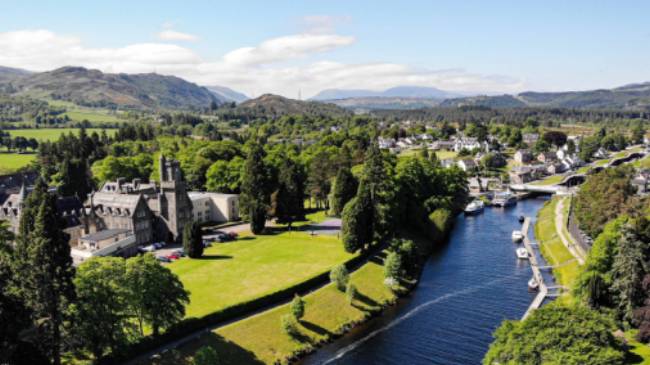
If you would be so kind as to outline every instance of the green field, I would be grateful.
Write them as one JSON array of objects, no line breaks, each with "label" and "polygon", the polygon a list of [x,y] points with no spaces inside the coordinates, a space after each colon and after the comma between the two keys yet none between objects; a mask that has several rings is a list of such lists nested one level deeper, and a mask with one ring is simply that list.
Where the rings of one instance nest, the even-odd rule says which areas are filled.
[{"label": "green field", "polygon": [[234,242],[214,245],[207,249],[202,259],[183,259],[173,263],[168,266],[180,279],[191,294],[191,301],[187,308],[187,317],[199,317],[238,303],[260,297],[297,284],[327,271],[332,267],[351,259],[353,255],[346,253],[341,243],[336,236],[318,235],[312,236],[304,232],[283,232],[277,234],[254,236],[247,235]]},{"label": "green field", "polygon": [[21,168],[28,165],[31,162],[36,159],[36,154],[28,154],[6,153],[0,153],[0,174],[7,174],[12,173]]},{"label": "green field", "polygon": [[548,177],[542,180],[535,181],[530,183],[532,185],[552,185],[559,184],[564,179],[564,175],[560,175],[556,174]]},{"label": "green field", "polygon": [[[35,138],[40,141],[54,141],[58,139],[61,134],[68,133],[72,132],[73,134],[77,135],[79,130],[78,128],[47,128],[42,129],[24,129],[6,130],[12,137],[16,137],[21,136],[27,138]],[[89,135],[94,132],[101,133],[102,129],[96,128],[89,128],[86,130]],[[116,131],[115,129],[106,129],[107,134],[110,136],[114,135]]]},{"label": "green field", "polygon": [[105,122],[110,123],[121,122],[125,120],[119,117],[119,112],[117,113],[107,110],[109,109],[83,107],[67,101],[57,100],[48,100],[48,102],[51,106],[60,107],[65,107],[67,111],[63,114],[68,116],[72,121],[79,122],[86,120],[90,122]]},{"label": "green field", "polygon": [[[452,151],[440,150],[442,151],[437,151],[435,152],[439,160],[454,158],[456,158],[458,154],[456,152]],[[398,156],[399,157],[406,157],[420,154],[422,149],[421,148],[417,148],[415,149],[408,149],[400,152]]]},{"label": "green field", "polygon": [[[569,288],[571,288],[580,271],[580,266],[571,253],[562,242],[556,230],[555,221],[555,209],[559,199],[566,199],[564,198],[554,198],[548,202],[544,206],[539,212],[535,226],[535,236],[539,244],[540,249],[545,259],[550,265],[559,267],[553,269],[554,274],[559,284]],[[570,300],[569,296],[563,297]]]},{"label": "green field", "polygon": [[[282,316],[290,312],[289,305],[283,305],[220,328],[203,335],[197,340],[186,343],[177,349],[186,361],[201,347],[208,345],[216,348],[221,364],[270,364],[279,362],[299,351],[310,349],[316,344],[341,334],[347,326],[362,321],[396,299],[395,294],[383,284],[384,276],[381,261],[371,260],[351,275],[351,281],[357,288],[360,294],[351,305],[345,295],[330,284],[305,296],[305,315],[299,324],[300,335],[298,339],[293,339],[283,332],[280,325]],[[162,364],[184,364],[175,359],[164,357]]]}]

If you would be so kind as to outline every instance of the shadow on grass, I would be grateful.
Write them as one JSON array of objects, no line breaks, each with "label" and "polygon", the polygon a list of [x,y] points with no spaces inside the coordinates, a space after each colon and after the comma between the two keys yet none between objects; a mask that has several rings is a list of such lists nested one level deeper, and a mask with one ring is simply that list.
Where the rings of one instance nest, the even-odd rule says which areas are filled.
[{"label": "shadow on grass", "polygon": [[233,257],[229,255],[204,255],[198,259],[203,260],[221,260],[232,259]]},{"label": "shadow on grass", "polygon": [[323,336],[328,335],[332,337],[333,333],[326,329],[314,323],[308,321],[302,320],[301,319],[300,323],[303,327],[310,331],[314,332],[320,336]]},{"label": "shadow on grass", "polygon": [[[644,358],[639,355],[630,351],[626,353],[625,360],[625,364],[643,364],[644,362]],[[633,351],[634,345],[633,347],[629,349]]]},{"label": "shadow on grass", "polygon": [[358,301],[369,307],[376,307],[380,305],[375,301],[375,300],[360,292],[357,292],[355,298]]},{"label": "shadow on grass", "polygon": [[[169,351],[163,355],[161,360],[152,362],[152,365],[167,365],[190,364],[189,357],[193,357],[200,348],[208,346],[212,348],[217,352],[221,364],[263,364],[263,362],[257,358],[255,354],[233,342],[227,340],[214,332],[210,332],[200,337],[200,341],[192,341],[187,345],[178,348],[178,351]],[[184,360],[180,360],[173,353],[179,353]]]}]

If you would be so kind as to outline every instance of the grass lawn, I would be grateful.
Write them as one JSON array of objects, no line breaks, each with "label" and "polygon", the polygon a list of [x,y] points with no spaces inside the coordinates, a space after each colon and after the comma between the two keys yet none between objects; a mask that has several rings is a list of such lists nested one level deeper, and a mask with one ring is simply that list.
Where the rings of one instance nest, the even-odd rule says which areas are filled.
[{"label": "grass lawn", "polygon": [[[448,159],[457,157],[457,152],[444,150],[439,150],[441,151],[436,151],[436,154],[439,160]],[[410,149],[404,150],[399,153],[398,158],[402,158],[411,156],[418,155],[420,154],[422,149],[420,148],[416,148],[414,149]],[[428,152],[431,153],[431,151]]]},{"label": "grass lawn", "polygon": [[635,338],[636,332],[637,330],[626,331],[626,338],[631,351],[635,356],[627,361],[626,362],[627,364],[644,365],[650,365],[650,346],[639,342]]},{"label": "grass lawn", "polygon": [[31,162],[36,159],[36,154],[28,154],[6,153],[0,153],[0,174],[7,174],[12,173],[21,168],[28,165]]},{"label": "grass lawn", "polygon": [[[8,133],[13,137],[21,136],[27,138],[34,138],[40,141],[56,141],[62,134],[71,132],[77,136],[79,128],[44,128],[42,129],[23,129],[7,130]],[[101,133],[101,129],[97,128],[90,128],[86,130],[89,136],[94,132]],[[106,129],[107,134],[110,136],[115,134],[116,130],[114,129]]]},{"label": "grass lawn", "polygon": [[345,262],[354,256],[345,252],[341,243],[336,236],[318,235],[312,236],[304,232],[283,232],[279,234],[255,236],[243,236],[235,242],[214,245],[206,250],[203,258],[195,260],[184,258],[168,265],[173,272],[178,275],[185,287],[191,294],[191,301],[187,308],[187,317],[200,317],[232,305],[268,294],[297,284],[329,270],[335,265]]},{"label": "grass lawn", "polygon": [[537,221],[535,225],[535,236],[540,247],[542,253],[548,263],[553,266],[561,266],[553,269],[554,274],[559,284],[571,288],[580,271],[580,266],[569,251],[562,242],[556,230],[555,221],[555,209],[559,198],[555,197],[544,205],[544,207],[539,211]]},{"label": "grass lawn", "polygon": [[[283,305],[220,328],[201,336],[197,341],[192,341],[181,346],[178,350],[183,358],[188,358],[203,346],[209,345],[215,348],[222,364],[271,364],[288,356],[297,351],[307,349],[337,333],[341,333],[344,326],[363,320],[387,303],[394,301],[396,297],[383,283],[384,278],[383,267],[377,260],[371,260],[351,275],[351,282],[355,284],[360,294],[351,305],[347,300],[345,295],[330,284],[302,298],[306,301],[305,314],[299,325],[300,339],[291,339],[281,328],[281,316],[290,313],[289,305]],[[184,363],[167,357],[163,360],[162,364],[175,364]]]},{"label": "grass lawn", "polygon": [[48,100],[48,103],[53,106],[66,107],[66,114],[73,121],[80,122],[86,120],[90,122],[107,122],[111,123],[124,121],[124,119],[119,118],[119,116],[107,109],[101,108],[93,108],[80,106],[69,101],[57,100]]},{"label": "grass lawn", "polygon": [[631,164],[636,168],[650,168],[650,155],[635,161]]},{"label": "grass lawn", "polygon": [[548,177],[542,180],[535,181],[530,184],[532,185],[554,185],[560,183],[564,179],[564,175],[561,175],[557,174]]}]

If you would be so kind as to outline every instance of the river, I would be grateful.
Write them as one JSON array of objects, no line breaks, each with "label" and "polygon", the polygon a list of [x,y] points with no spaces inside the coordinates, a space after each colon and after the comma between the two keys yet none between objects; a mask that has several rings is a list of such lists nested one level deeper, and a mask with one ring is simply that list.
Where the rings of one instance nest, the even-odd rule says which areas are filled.
[{"label": "river", "polygon": [[[415,364],[439,364],[468,365],[480,363],[492,340],[492,333],[504,319],[520,319],[536,294],[527,291],[527,281],[532,277],[532,271],[528,262],[519,260],[515,256],[516,245],[511,242],[511,232],[522,227],[516,218],[522,215],[534,218],[546,199],[541,197],[522,200],[515,207],[504,208],[486,208],[482,214],[474,216],[458,216],[447,243],[436,251],[425,264],[419,285],[412,293],[382,315],[359,327],[340,339],[320,349],[299,363],[303,365],[322,364],[346,364],[355,365],[384,364],[408,365]],[[552,280],[547,272],[545,281]],[[531,227],[529,238],[533,235]]]}]

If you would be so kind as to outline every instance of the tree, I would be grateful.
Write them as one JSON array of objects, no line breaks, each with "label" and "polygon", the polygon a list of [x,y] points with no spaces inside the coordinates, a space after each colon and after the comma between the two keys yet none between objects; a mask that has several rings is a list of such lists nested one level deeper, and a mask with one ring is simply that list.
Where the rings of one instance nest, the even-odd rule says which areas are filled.
[{"label": "tree", "polygon": [[349,274],[347,270],[344,265],[340,265],[333,268],[330,272],[330,281],[335,284],[338,290],[342,292],[345,292],[347,284],[349,281]]},{"label": "tree", "polygon": [[549,304],[533,312],[525,321],[505,321],[493,334],[494,340],[483,360],[483,365],[506,364],[525,364],[529,365],[560,364],[623,365],[626,352],[617,338],[613,334],[616,326],[613,321],[601,313],[582,307],[566,307],[561,305]]},{"label": "tree", "polygon": [[576,151],[576,146],[574,140],[568,140],[566,144],[567,146],[567,152],[569,155],[573,155]]},{"label": "tree", "polygon": [[192,365],[219,365],[219,360],[218,355],[216,351],[213,347],[207,346],[203,346],[196,352],[192,360]]},{"label": "tree", "polygon": [[358,295],[358,292],[355,285],[351,283],[348,283],[346,290],[346,296],[349,303],[352,304]]},{"label": "tree", "polygon": [[268,169],[264,162],[265,152],[259,143],[252,140],[249,144],[247,157],[244,166],[242,177],[242,184],[240,200],[242,211],[250,219],[251,231],[255,234],[259,234],[264,231],[266,220],[266,214],[269,204],[270,195],[268,190],[269,186]]},{"label": "tree", "polygon": [[[20,237],[21,254],[26,255],[19,259],[16,274],[19,279],[20,293],[25,303],[32,312],[32,318],[38,325],[37,331],[39,339],[38,344],[44,354],[50,358],[55,365],[60,364],[63,324],[66,319],[67,307],[73,301],[75,294],[72,280],[74,275],[67,234],[62,231],[63,225],[56,211],[56,197],[41,190],[36,194],[43,199],[37,202],[32,199],[27,201],[29,214],[37,213],[33,218],[33,222],[23,221],[26,225],[33,225],[33,231],[29,232],[26,237]],[[19,231],[24,232],[27,227],[22,227]],[[42,185],[36,189],[43,189]]]},{"label": "tree", "polygon": [[553,145],[559,148],[560,147],[564,145],[567,141],[567,136],[564,132],[556,131],[548,131],[543,134],[542,139],[548,143],[548,144]]},{"label": "tree", "polygon": [[646,273],[646,260],[645,253],[649,246],[638,240],[630,226],[626,225],[623,229],[617,253],[612,266],[612,272],[613,280],[612,289],[617,295],[618,308],[620,317],[629,322],[633,320],[633,310],[639,306],[643,302],[642,280]]},{"label": "tree", "polygon": [[73,334],[76,342],[93,354],[97,361],[107,350],[115,354],[126,344],[134,328],[129,315],[127,297],[128,284],[125,279],[126,267],[124,259],[115,257],[96,257],[82,263],[78,268],[74,281],[77,293],[77,299],[71,309],[73,316]]},{"label": "tree", "polygon": [[384,274],[386,278],[391,278],[396,280],[402,278],[402,259],[398,252],[389,252],[384,261]]},{"label": "tree", "polygon": [[300,320],[304,316],[305,310],[305,302],[297,293],[291,303],[291,311],[293,315],[296,320]]},{"label": "tree", "polygon": [[593,155],[597,152],[600,147],[600,139],[596,136],[584,137],[580,142],[579,155],[580,159],[586,162],[591,162]]},{"label": "tree", "polygon": [[644,142],[646,131],[644,127],[642,122],[639,122],[633,127],[631,132],[632,136],[631,135],[631,140],[633,144],[640,144]]},{"label": "tree", "polygon": [[278,179],[278,187],[271,197],[271,215],[275,216],[280,223],[287,223],[290,229],[294,220],[304,217],[305,180],[304,173],[300,165],[291,159],[285,157],[280,164]]},{"label": "tree", "polygon": [[236,193],[234,194],[240,193],[242,169],[244,165],[244,159],[238,156],[229,161],[223,160],[219,160],[213,163],[208,169],[206,173],[206,188],[210,191],[225,193]]},{"label": "tree", "polygon": [[366,243],[372,242],[372,227],[370,223],[372,215],[372,209],[370,195],[365,185],[359,187],[359,191],[356,197],[352,198],[345,206],[341,215],[342,219],[341,235],[344,247],[347,252],[352,253],[364,248]]},{"label": "tree", "polygon": [[200,258],[203,254],[204,247],[202,240],[202,231],[200,226],[197,222],[193,221],[187,224],[183,228],[183,247],[186,254],[191,258]]},{"label": "tree", "polygon": [[128,302],[129,307],[137,321],[141,334],[144,335],[144,324],[151,326],[154,335],[158,335],[161,328],[167,328],[181,320],[185,314],[185,307],[189,302],[189,292],[185,290],[179,278],[167,268],[159,264],[153,255],[147,254],[140,256],[134,257],[127,260],[125,277],[129,292]]},{"label": "tree", "polygon": [[349,167],[345,166],[340,168],[337,174],[330,198],[330,206],[332,214],[336,216],[340,216],[345,206],[356,194],[358,187],[358,182],[352,173]]},{"label": "tree", "polygon": [[291,337],[294,338],[300,335],[300,332],[298,328],[298,324],[296,319],[295,319],[293,315],[289,314],[281,316],[281,325],[284,332]]}]

